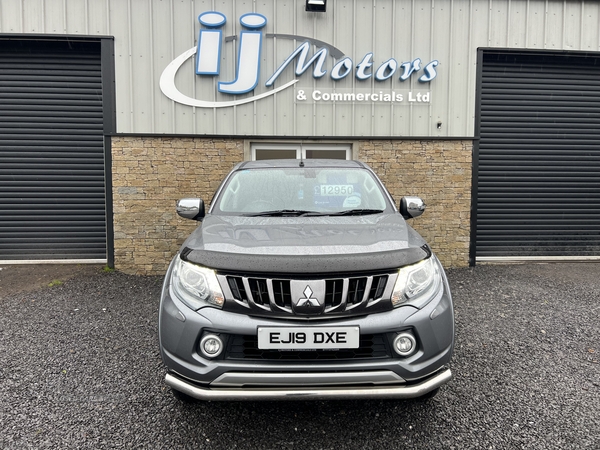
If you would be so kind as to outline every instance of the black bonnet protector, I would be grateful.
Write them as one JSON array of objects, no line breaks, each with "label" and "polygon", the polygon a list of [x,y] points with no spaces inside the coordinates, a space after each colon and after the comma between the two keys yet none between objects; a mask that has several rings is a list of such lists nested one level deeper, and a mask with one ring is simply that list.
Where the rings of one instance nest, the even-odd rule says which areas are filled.
[{"label": "black bonnet protector", "polygon": [[235,273],[280,274],[289,274],[316,275],[355,272],[369,272],[394,270],[404,266],[416,263],[431,256],[432,252],[427,245],[420,247],[371,253],[319,255],[273,255],[237,254],[215,251],[183,249],[181,256],[184,260],[211,268],[221,272]]}]

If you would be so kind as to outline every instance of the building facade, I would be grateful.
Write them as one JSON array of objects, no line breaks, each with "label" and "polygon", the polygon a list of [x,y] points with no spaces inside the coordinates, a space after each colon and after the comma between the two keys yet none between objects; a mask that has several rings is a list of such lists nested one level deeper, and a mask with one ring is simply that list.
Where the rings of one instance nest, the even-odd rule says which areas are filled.
[{"label": "building facade", "polygon": [[427,213],[411,223],[430,243],[444,264],[453,267],[498,260],[532,259],[537,260],[592,259],[600,256],[600,34],[600,2],[539,0],[327,0],[324,12],[306,12],[306,0],[0,0],[0,163],[0,261],[101,261],[129,273],[160,274],[194,224],[180,219],[173,211],[176,199],[193,196],[209,200],[224,175],[239,161],[275,157],[324,157],[360,159],[371,165],[397,200],[404,195],[419,195],[428,205]]}]

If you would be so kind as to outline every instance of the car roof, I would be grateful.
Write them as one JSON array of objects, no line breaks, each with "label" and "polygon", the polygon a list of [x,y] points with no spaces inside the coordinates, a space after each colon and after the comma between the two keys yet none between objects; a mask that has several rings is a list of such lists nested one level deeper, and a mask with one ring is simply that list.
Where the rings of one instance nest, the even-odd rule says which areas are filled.
[{"label": "car roof", "polygon": [[235,170],[246,169],[269,168],[295,168],[299,167],[312,168],[368,168],[368,166],[360,161],[352,160],[328,159],[306,159],[302,160],[296,159],[276,159],[272,160],[247,161],[239,164],[235,167]]}]

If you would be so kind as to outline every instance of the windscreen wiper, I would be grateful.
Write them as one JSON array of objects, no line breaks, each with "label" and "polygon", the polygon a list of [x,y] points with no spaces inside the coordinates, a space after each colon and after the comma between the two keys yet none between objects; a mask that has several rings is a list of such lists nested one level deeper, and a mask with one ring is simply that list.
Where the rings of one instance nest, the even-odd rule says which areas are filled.
[{"label": "windscreen wiper", "polygon": [[316,211],[300,210],[287,209],[278,210],[266,211],[255,213],[245,214],[246,216],[253,217],[258,217],[262,216],[267,217],[296,216],[320,216],[325,214]]},{"label": "windscreen wiper", "polygon": [[375,209],[352,209],[348,210],[331,213],[327,215],[334,216],[357,215],[362,215],[377,214],[385,212],[383,211],[385,210]]}]

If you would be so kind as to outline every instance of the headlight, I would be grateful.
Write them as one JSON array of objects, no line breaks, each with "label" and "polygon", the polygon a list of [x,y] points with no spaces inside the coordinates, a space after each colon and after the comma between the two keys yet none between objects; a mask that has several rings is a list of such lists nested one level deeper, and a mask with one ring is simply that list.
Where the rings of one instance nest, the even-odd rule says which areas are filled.
[{"label": "headlight", "polygon": [[439,264],[434,256],[413,265],[404,267],[400,270],[392,295],[392,303],[394,307],[402,305],[409,304],[422,309],[440,290],[442,282],[441,270]]},{"label": "headlight", "polygon": [[189,263],[177,257],[171,278],[171,285],[174,292],[178,298],[193,310],[197,310],[203,306],[212,305],[222,308],[224,301],[224,297],[217,279],[216,274],[213,270]]}]

